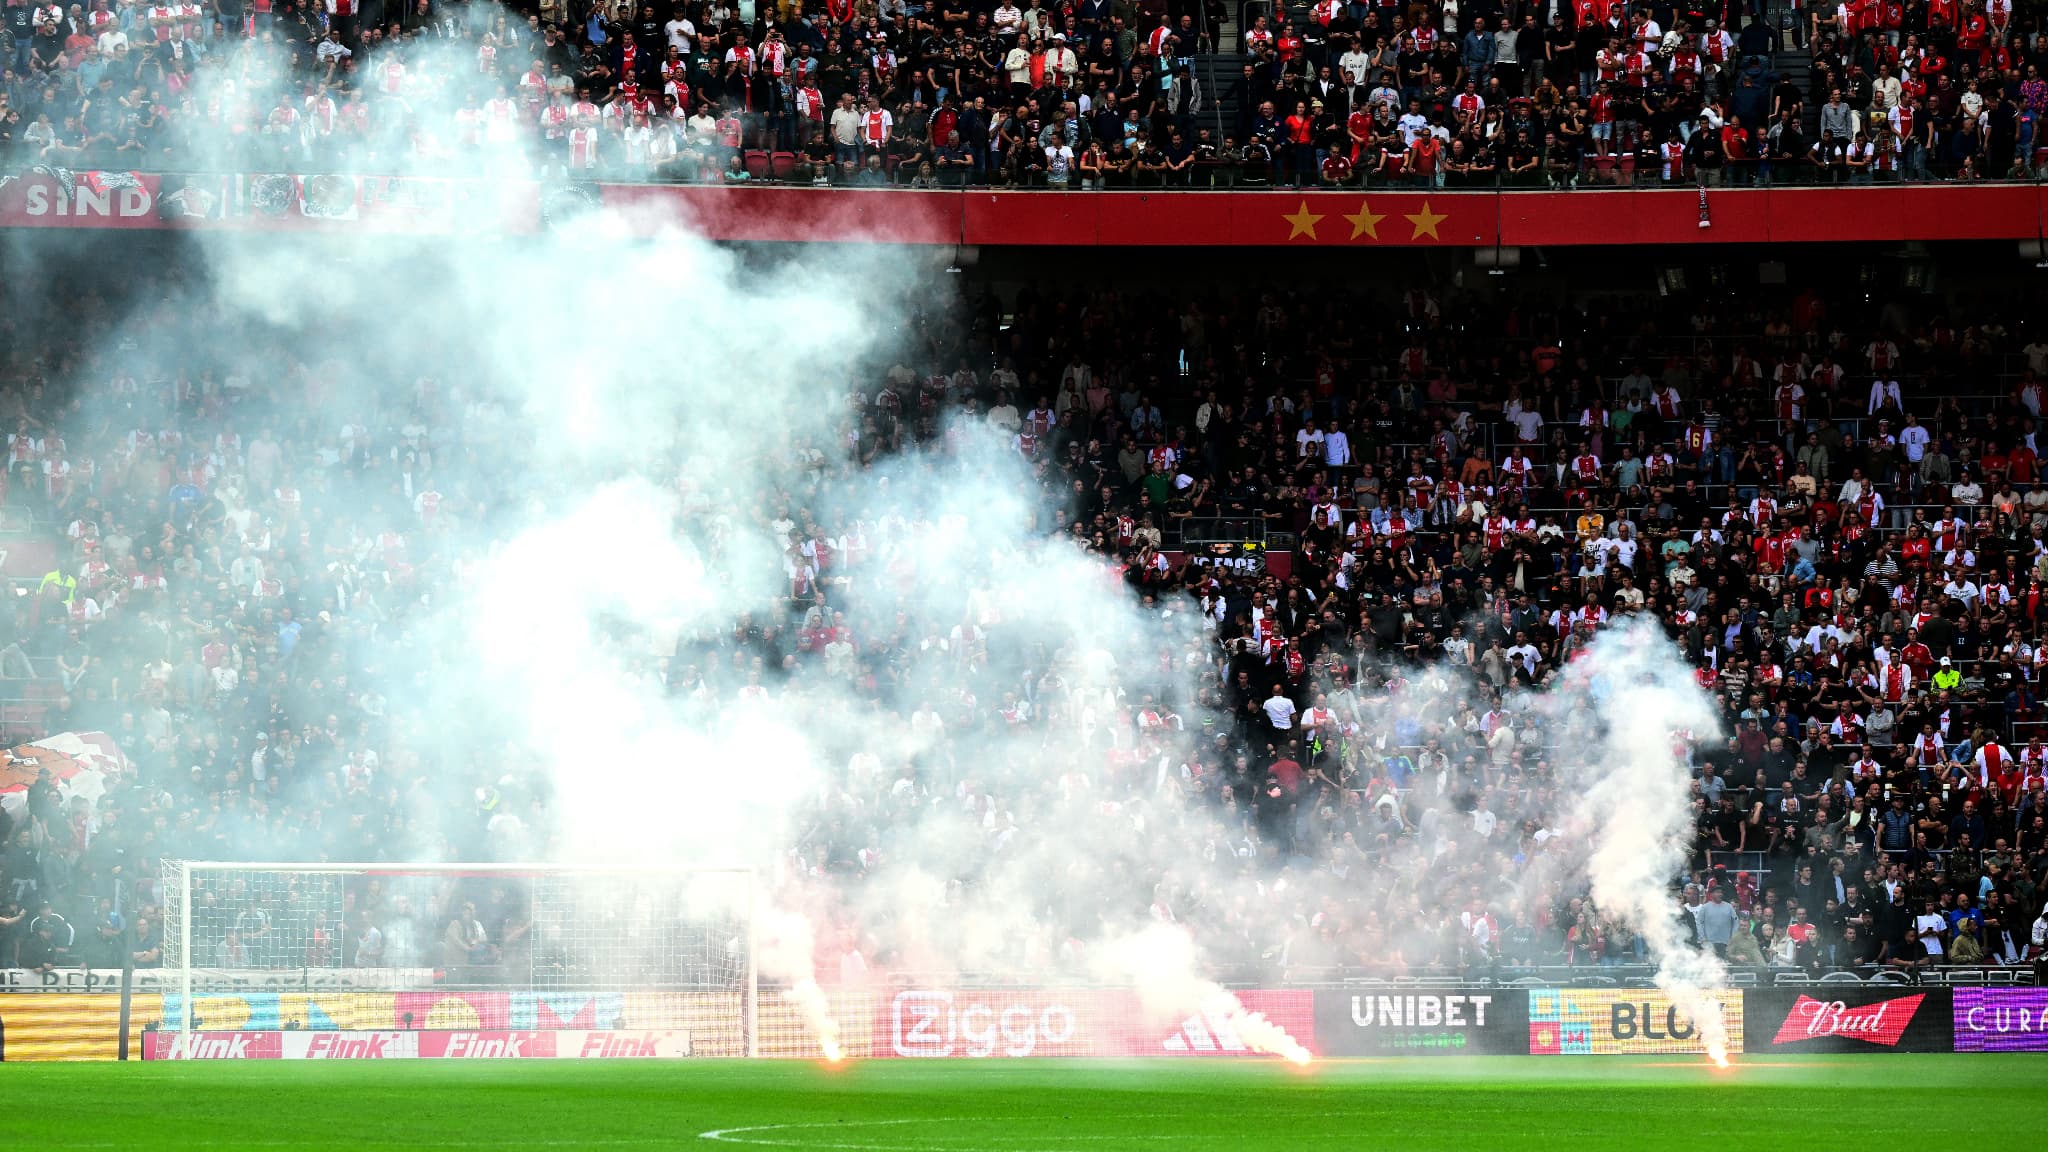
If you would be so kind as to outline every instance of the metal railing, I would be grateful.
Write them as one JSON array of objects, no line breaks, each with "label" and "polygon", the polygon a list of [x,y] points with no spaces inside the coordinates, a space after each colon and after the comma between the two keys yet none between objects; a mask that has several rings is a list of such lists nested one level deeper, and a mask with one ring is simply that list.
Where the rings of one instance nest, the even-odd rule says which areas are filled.
[{"label": "metal railing", "polygon": [[[1456,965],[1265,966],[1261,965],[1222,966],[1211,973],[1222,984],[1240,987],[1272,987],[1275,980],[1288,987],[1303,988],[1415,990],[1455,988],[1610,987],[1652,988],[1658,969],[1650,963],[1582,963],[1501,961]],[[1819,982],[1887,983],[1905,978],[1878,965],[1801,967],[1767,964],[1730,968],[1730,985],[1737,987],[1797,986]],[[1048,980],[1046,972],[928,972],[896,970],[884,974],[879,982],[888,987],[1006,988],[1043,986]],[[1921,968],[1920,981],[1949,986],[2029,986],[2035,983],[2033,968],[2023,965],[1978,965]]]},{"label": "metal railing", "polygon": [[1263,547],[1268,543],[1269,527],[1262,515],[1221,517],[1186,517],[1179,520],[1179,542],[1184,549],[1219,544],[1254,544]]}]

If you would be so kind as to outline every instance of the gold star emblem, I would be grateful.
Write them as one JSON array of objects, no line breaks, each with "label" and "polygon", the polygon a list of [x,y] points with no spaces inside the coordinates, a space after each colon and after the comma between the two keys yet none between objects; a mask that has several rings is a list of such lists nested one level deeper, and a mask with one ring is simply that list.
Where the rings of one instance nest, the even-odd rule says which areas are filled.
[{"label": "gold star emblem", "polygon": [[1310,212],[1304,198],[1300,203],[1296,213],[1282,217],[1290,226],[1289,240],[1305,236],[1312,240],[1316,239],[1316,227],[1325,216]]},{"label": "gold star emblem", "polygon": [[1385,214],[1374,214],[1370,212],[1368,201],[1362,199],[1358,213],[1342,217],[1352,225],[1351,239],[1355,240],[1363,236],[1377,240],[1377,225],[1385,218]]},{"label": "gold star emblem", "polygon": [[1441,240],[1438,230],[1438,225],[1447,218],[1447,214],[1437,214],[1432,211],[1429,201],[1425,199],[1420,213],[1406,214],[1405,218],[1410,222],[1413,228],[1412,240],[1418,240],[1426,235],[1432,239]]}]

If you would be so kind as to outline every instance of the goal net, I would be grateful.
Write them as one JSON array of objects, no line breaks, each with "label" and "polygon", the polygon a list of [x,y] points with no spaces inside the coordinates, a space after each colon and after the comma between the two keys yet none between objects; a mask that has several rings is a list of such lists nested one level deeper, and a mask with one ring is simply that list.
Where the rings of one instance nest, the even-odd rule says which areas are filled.
[{"label": "goal net", "polygon": [[741,1056],[757,1052],[753,875],[746,869],[645,870],[524,865],[382,865],[165,861],[162,895],[165,907],[161,1029],[173,1031],[299,1029],[687,1029],[694,1054]]}]

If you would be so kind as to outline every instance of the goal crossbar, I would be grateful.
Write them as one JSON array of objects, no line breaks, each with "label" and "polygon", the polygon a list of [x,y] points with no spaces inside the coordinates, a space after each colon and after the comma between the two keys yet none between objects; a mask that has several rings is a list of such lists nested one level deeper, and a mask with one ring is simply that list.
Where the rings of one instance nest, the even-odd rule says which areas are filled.
[{"label": "goal crossbar", "polygon": [[[166,859],[163,868],[167,956],[179,994],[175,1012],[167,1012],[161,1026],[183,1032],[194,1028],[195,972],[217,968],[365,968],[347,962],[348,931],[343,909],[368,915],[353,899],[374,891],[373,882],[412,878],[424,881],[534,881],[526,890],[528,983],[537,990],[710,987],[738,992],[744,1055],[757,1056],[758,967],[754,908],[758,895],[755,871],[747,867],[676,865],[644,867],[597,863],[418,863],[185,860]],[[245,937],[269,937],[282,920],[291,928],[273,955],[257,956]],[[717,879],[709,896],[686,884]],[[551,948],[545,966],[537,959],[541,948]]]}]

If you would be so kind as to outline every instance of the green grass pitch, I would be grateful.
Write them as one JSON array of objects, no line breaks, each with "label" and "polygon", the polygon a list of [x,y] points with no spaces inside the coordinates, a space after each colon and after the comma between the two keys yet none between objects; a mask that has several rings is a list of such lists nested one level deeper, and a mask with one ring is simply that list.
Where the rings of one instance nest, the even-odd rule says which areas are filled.
[{"label": "green grass pitch", "polygon": [[1109,1062],[858,1062],[835,1068],[765,1061],[42,1064],[0,1066],[0,1149],[570,1149],[829,1149],[850,1152],[1165,1152],[1185,1149],[1304,1150],[1716,1149],[1923,1149],[1931,1146],[2032,1147],[2048,1097],[2048,1057],[1868,1055],[1747,1058],[1725,1072],[1687,1058],[1449,1058],[1322,1062],[1304,1071],[1276,1063],[1203,1060]]}]

